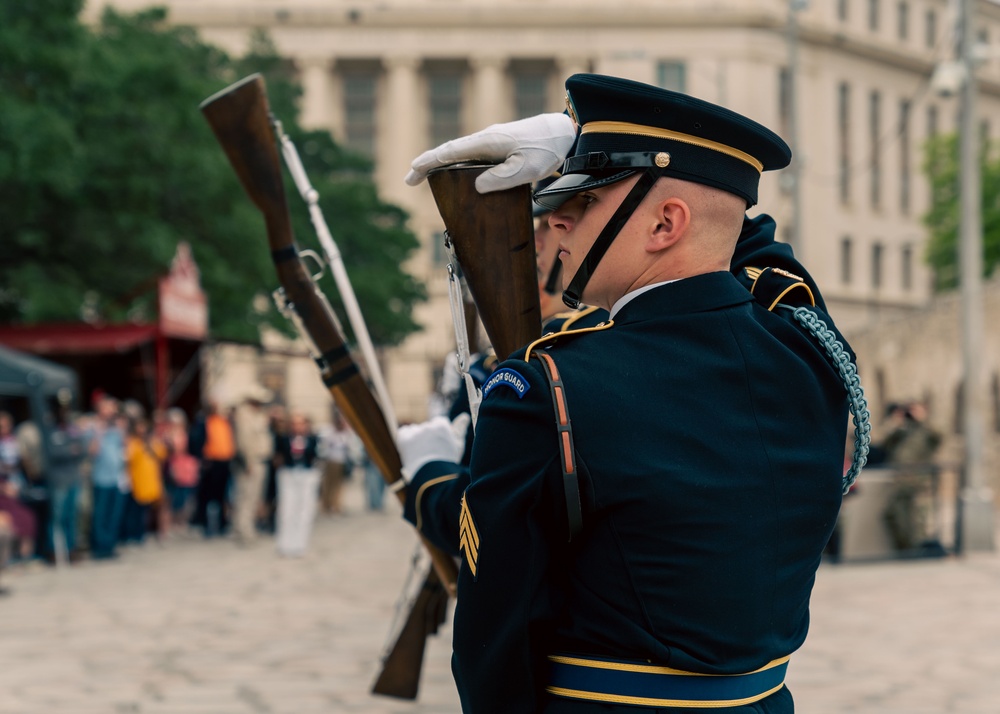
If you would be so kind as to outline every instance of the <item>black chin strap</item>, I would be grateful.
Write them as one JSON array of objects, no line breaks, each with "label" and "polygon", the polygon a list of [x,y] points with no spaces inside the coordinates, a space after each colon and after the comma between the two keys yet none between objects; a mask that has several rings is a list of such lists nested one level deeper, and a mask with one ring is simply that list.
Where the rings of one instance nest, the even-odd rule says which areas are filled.
[{"label": "black chin strap", "polygon": [[583,292],[589,280],[612,243],[638,206],[661,175],[660,170],[650,167],[644,171],[597,238],[563,294],[563,302],[572,309],[577,309],[581,302]]}]

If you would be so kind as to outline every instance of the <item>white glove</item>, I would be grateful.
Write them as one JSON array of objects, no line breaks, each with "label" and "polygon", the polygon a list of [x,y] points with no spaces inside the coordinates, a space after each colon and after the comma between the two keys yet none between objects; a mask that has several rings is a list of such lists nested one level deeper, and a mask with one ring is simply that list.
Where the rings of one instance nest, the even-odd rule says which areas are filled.
[{"label": "white glove", "polygon": [[447,142],[436,148],[423,153],[412,162],[412,168],[405,178],[406,184],[414,186],[425,180],[428,172],[434,169],[461,162],[483,160],[504,162],[480,174],[475,183],[478,193],[487,193],[512,188],[519,185],[532,183],[550,175],[563,163],[576,138],[576,125],[567,115],[559,113],[547,113],[512,122],[493,125],[474,134]]},{"label": "white glove", "polygon": [[441,461],[457,463],[461,460],[465,446],[465,437],[471,417],[468,413],[462,413],[451,422],[446,416],[438,416],[419,424],[401,426],[397,433],[397,445],[402,463],[402,473],[407,483],[411,481],[415,473],[423,466],[433,461]]}]

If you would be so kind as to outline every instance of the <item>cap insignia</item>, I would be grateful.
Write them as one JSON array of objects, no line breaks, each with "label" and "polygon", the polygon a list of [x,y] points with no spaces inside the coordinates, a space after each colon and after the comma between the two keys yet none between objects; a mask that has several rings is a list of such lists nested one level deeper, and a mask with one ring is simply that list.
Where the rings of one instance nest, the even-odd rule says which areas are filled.
[{"label": "cap insignia", "polygon": [[571,98],[568,92],[565,96],[565,102],[567,111],[570,117],[577,126],[581,125],[580,124],[579,119]]}]

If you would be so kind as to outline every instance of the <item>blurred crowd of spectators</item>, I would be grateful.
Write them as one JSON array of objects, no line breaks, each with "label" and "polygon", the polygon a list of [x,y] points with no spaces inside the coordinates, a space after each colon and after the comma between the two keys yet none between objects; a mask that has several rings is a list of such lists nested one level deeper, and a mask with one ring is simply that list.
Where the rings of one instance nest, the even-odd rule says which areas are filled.
[{"label": "blurred crowd of spectators", "polygon": [[[177,533],[195,533],[210,538],[231,534],[242,545],[277,529],[279,550],[283,555],[302,555],[317,506],[330,515],[342,512],[340,489],[355,467],[364,468],[370,510],[382,508],[381,479],[358,440],[335,411],[331,422],[316,433],[310,420],[279,405],[267,406],[271,395],[261,387],[253,387],[238,404],[224,411],[212,402],[190,422],[180,409],[158,410],[148,414],[138,402],[121,401],[105,393],[94,394],[92,413],[73,414],[66,405],[60,406],[47,450],[42,448],[42,433],[30,419],[17,425],[9,413],[0,411],[0,568],[24,563],[73,564],[85,559],[106,560],[117,558],[122,547],[142,543],[149,537],[162,543]],[[288,502],[279,510],[280,496]]]}]

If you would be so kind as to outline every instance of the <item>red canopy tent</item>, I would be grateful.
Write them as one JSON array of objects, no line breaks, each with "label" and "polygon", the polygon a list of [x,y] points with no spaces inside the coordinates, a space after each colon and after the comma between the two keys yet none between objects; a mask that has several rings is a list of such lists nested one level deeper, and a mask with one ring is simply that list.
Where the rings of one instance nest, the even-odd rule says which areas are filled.
[{"label": "red canopy tent", "polygon": [[169,274],[158,281],[158,320],[154,323],[93,324],[87,323],[58,323],[0,326],[0,344],[18,350],[45,357],[73,368],[79,377],[85,401],[97,389],[119,397],[137,399],[149,408],[163,408],[177,405],[192,413],[200,402],[200,347],[207,334],[207,299],[200,286],[199,273],[186,243],[179,243]]}]

